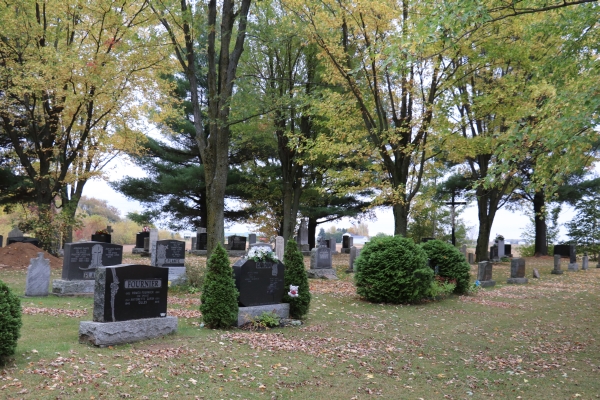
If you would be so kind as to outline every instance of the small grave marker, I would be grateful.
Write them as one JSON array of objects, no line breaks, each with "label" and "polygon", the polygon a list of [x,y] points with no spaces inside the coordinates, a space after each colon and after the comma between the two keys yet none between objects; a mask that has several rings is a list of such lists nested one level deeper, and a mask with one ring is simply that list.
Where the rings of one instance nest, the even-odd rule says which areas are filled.
[{"label": "small grave marker", "polygon": [[277,236],[275,240],[275,251],[277,258],[281,261],[283,261],[284,256],[285,244],[284,238],[281,236]]},{"label": "small grave marker", "polygon": [[492,280],[492,270],[493,264],[489,261],[482,261],[478,263],[478,280],[480,281],[481,287],[490,287],[495,285],[495,281]]},{"label": "small grave marker", "polygon": [[43,296],[47,296],[49,292],[50,276],[51,273],[49,260],[44,258],[44,252],[39,252],[37,258],[31,259],[27,272],[25,296],[30,297]]},{"label": "small grave marker", "polygon": [[584,252],[584,254],[582,258],[582,270],[588,270],[589,266],[589,258],[586,252]]},{"label": "small grave marker", "polygon": [[557,275],[563,274],[563,271],[561,269],[561,255],[559,254],[555,254],[554,257],[554,268],[551,272],[551,274],[559,274]]},{"label": "small grave marker", "polygon": [[511,261],[511,274],[507,281],[508,284],[524,284],[528,283],[528,279],[525,276],[525,259],[521,258],[513,258]]}]

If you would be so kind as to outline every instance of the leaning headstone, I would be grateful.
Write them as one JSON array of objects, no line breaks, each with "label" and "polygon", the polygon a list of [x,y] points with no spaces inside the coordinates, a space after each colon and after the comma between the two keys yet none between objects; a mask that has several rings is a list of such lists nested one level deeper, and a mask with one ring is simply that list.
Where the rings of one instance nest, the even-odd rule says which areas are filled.
[{"label": "leaning headstone", "polygon": [[52,281],[52,293],[58,295],[89,295],[94,293],[94,283],[96,271],[98,267],[118,265],[122,263],[123,246],[119,245],[100,242],[79,242],[75,243],[66,243],[64,247],[64,253],[62,275],[62,279]]},{"label": "leaning headstone", "polygon": [[568,270],[571,271],[578,271],[579,269],[576,256],[576,250],[575,245],[570,245],[570,262],[568,266]]},{"label": "leaning headstone", "polygon": [[481,287],[490,287],[495,285],[495,281],[492,280],[492,269],[493,265],[491,261],[482,261],[478,263],[478,279],[480,283]]},{"label": "leaning headstone", "polygon": [[559,274],[557,275],[563,274],[563,271],[561,269],[561,255],[559,254],[555,254],[554,257],[554,268],[551,272],[551,274]]},{"label": "leaning headstone", "polygon": [[589,258],[586,252],[584,252],[584,254],[582,258],[582,270],[588,270]]},{"label": "leaning headstone", "polygon": [[533,278],[539,279],[540,278],[540,274],[537,268],[533,268]]},{"label": "leaning headstone", "polygon": [[107,346],[133,342],[162,336],[173,333],[177,330],[177,318],[167,316],[168,272],[165,268],[151,267],[144,265],[119,265],[108,267],[99,267],[97,273],[95,284],[94,299],[93,321],[86,321],[80,322],[79,336],[79,343],[88,343],[98,346]]},{"label": "leaning headstone", "polygon": [[353,237],[349,234],[347,233],[342,236],[342,246],[341,253],[345,254],[349,254],[350,250],[353,245]]},{"label": "leaning headstone", "polygon": [[357,256],[357,248],[354,246],[353,246],[348,250],[350,250],[349,257],[349,267],[347,271],[345,272],[350,273],[354,273],[355,271],[354,263]]},{"label": "leaning headstone", "polygon": [[474,264],[475,260],[474,253],[468,253],[468,263],[470,264]]},{"label": "leaning headstone", "polygon": [[318,246],[311,251],[311,259],[310,268],[307,274],[309,278],[338,279],[335,271],[332,267],[332,263],[331,250],[326,246],[324,241],[321,241]]},{"label": "leaning headstone", "polygon": [[37,258],[30,259],[30,264],[28,268],[26,281],[25,296],[30,297],[47,296],[49,292],[50,276],[51,273],[49,260],[44,258],[44,252],[39,252]]},{"label": "leaning headstone", "polygon": [[169,268],[168,279],[172,285],[176,285],[184,283],[186,270],[185,263],[185,242],[176,240],[158,240],[156,249],[157,247],[156,267]]},{"label": "leaning headstone", "polygon": [[257,241],[257,235],[253,233],[250,233],[248,237],[248,243],[251,244],[256,243]]},{"label": "leaning headstone", "polygon": [[277,236],[275,240],[275,252],[278,259],[278,260],[283,261],[285,245],[284,238],[281,236]]},{"label": "leaning headstone", "polygon": [[463,244],[461,247],[461,252],[465,258],[466,260],[467,258],[467,248],[466,244]]},{"label": "leaning headstone", "polygon": [[156,244],[158,240],[158,229],[154,228],[150,229],[149,241],[149,245],[150,259],[151,266],[156,266]]},{"label": "leaning headstone", "polygon": [[497,246],[496,246],[498,254],[497,252],[497,254],[499,259],[500,259],[505,256],[505,250],[504,239],[498,239],[497,242]]},{"label": "leaning headstone", "polygon": [[512,258],[511,261],[511,274],[507,281],[508,284],[524,284],[528,283],[528,279],[525,276],[525,258]]}]

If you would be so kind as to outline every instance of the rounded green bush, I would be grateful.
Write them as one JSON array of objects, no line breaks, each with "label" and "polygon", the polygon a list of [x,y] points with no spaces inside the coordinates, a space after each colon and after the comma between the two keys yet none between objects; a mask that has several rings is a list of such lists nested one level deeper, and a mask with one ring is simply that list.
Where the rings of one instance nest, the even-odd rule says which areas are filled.
[{"label": "rounded green bush", "polygon": [[307,274],[305,269],[303,256],[294,240],[289,240],[285,248],[284,258],[283,262],[285,266],[285,289],[289,290],[290,285],[298,286],[298,297],[289,297],[287,290],[283,297],[283,302],[290,304],[290,317],[294,318],[301,319],[308,313],[311,299]]},{"label": "rounded green bush", "polygon": [[12,293],[9,287],[0,280],[0,365],[4,365],[10,356],[14,355],[17,345],[17,341],[20,336],[20,329],[22,325],[20,300],[16,295]]},{"label": "rounded green bush", "polygon": [[400,236],[376,237],[364,247],[355,262],[356,268],[355,281],[358,294],[370,302],[400,303],[411,303],[419,301],[428,296],[434,273],[427,265],[427,256],[423,249],[411,240]]},{"label": "rounded green bush", "polygon": [[219,244],[215,249],[210,257],[207,261],[207,267],[205,279],[202,289],[200,310],[202,314],[204,323],[210,328],[229,328],[237,322],[239,308],[238,305],[238,292],[236,288],[233,273],[226,250]]},{"label": "rounded green bush", "polygon": [[463,254],[456,248],[452,245],[438,240],[431,240],[421,245],[429,258],[431,268],[439,267],[438,273],[440,277],[456,280],[456,287],[453,292],[457,294],[462,294],[466,293],[469,287],[470,279],[470,266],[467,262]]}]

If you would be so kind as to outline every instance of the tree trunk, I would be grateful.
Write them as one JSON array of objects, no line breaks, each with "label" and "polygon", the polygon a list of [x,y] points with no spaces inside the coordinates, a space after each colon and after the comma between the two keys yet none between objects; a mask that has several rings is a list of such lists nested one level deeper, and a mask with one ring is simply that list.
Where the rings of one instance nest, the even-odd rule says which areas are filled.
[{"label": "tree trunk", "polygon": [[544,191],[540,190],[535,192],[533,200],[535,233],[535,256],[548,256],[547,233],[547,227],[546,223],[544,206],[545,204],[545,198]]},{"label": "tree trunk", "polygon": [[394,235],[406,236],[407,232],[409,206],[406,205],[397,204],[393,206],[394,224]]},{"label": "tree trunk", "polygon": [[317,219],[315,218],[310,218],[309,216],[308,221],[308,235],[309,249],[312,249],[316,247],[316,238],[315,240],[316,235],[317,223]]},{"label": "tree trunk", "polygon": [[488,190],[481,188],[476,189],[479,225],[479,229],[476,250],[476,262],[488,260],[488,247],[490,239],[491,230],[496,213],[498,209],[499,199],[501,192],[497,189],[492,189]]}]

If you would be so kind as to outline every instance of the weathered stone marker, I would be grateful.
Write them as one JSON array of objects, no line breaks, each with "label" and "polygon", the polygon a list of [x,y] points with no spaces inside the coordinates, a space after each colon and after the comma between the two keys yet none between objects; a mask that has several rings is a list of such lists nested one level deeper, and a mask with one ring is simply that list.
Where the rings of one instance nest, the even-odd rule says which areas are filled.
[{"label": "weathered stone marker", "polygon": [[489,261],[482,261],[478,263],[478,279],[480,283],[481,287],[488,287],[495,286],[496,282],[492,280],[492,270],[493,264]]},{"label": "weathered stone marker", "polygon": [[576,249],[575,245],[570,245],[570,262],[568,266],[568,271],[572,271],[574,272],[579,270],[579,267],[577,262],[576,253]]},{"label": "weathered stone marker", "polygon": [[475,260],[474,253],[468,253],[468,263],[470,264],[474,264],[475,262]]},{"label": "weathered stone marker", "polygon": [[307,274],[309,278],[316,278],[331,279],[333,280],[338,279],[335,271],[332,267],[332,263],[331,250],[326,246],[324,241],[321,241],[318,246],[311,251],[311,259],[310,268]]},{"label": "weathered stone marker", "polygon": [[156,266],[156,246],[158,239],[158,229],[154,228],[150,229],[149,241],[149,245],[150,259],[151,266]]},{"label": "weathered stone marker", "polygon": [[284,238],[281,236],[277,236],[275,240],[275,251],[277,258],[281,261],[283,261],[284,256],[285,244]]},{"label": "weathered stone marker", "polygon": [[358,254],[357,248],[355,246],[351,246],[349,256],[349,267],[347,271],[345,272],[350,273],[354,273],[355,271],[355,266],[354,264]]},{"label": "weathered stone marker", "polygon": [[511,273],[510,277],[507,281],[508,284],[527,284],[528,280],[525,276],[525,259],[521,258],[513,258],[511,261]]},{"label": "weathered stone marker", "polygon": [[586,251],[584,254],[582,258],[582,270],[588,270],[589,266],[589,258]]},{"label": "weathered stone marker", "polygon": [[559,274],[557,275],[563,274],[563,271],[561,269],[561,255],[559,254],[555,254],[554,257],[554,268],[551,272],[551,274]]},{"label": "weathered stone marker", "polygon": [[49,260],[44,258],[44,252],[39,252],[37,258],[31,259],[27,272],[25,296],[30,297],[47,296],[49,292],[50,276],[51,273]]}]

